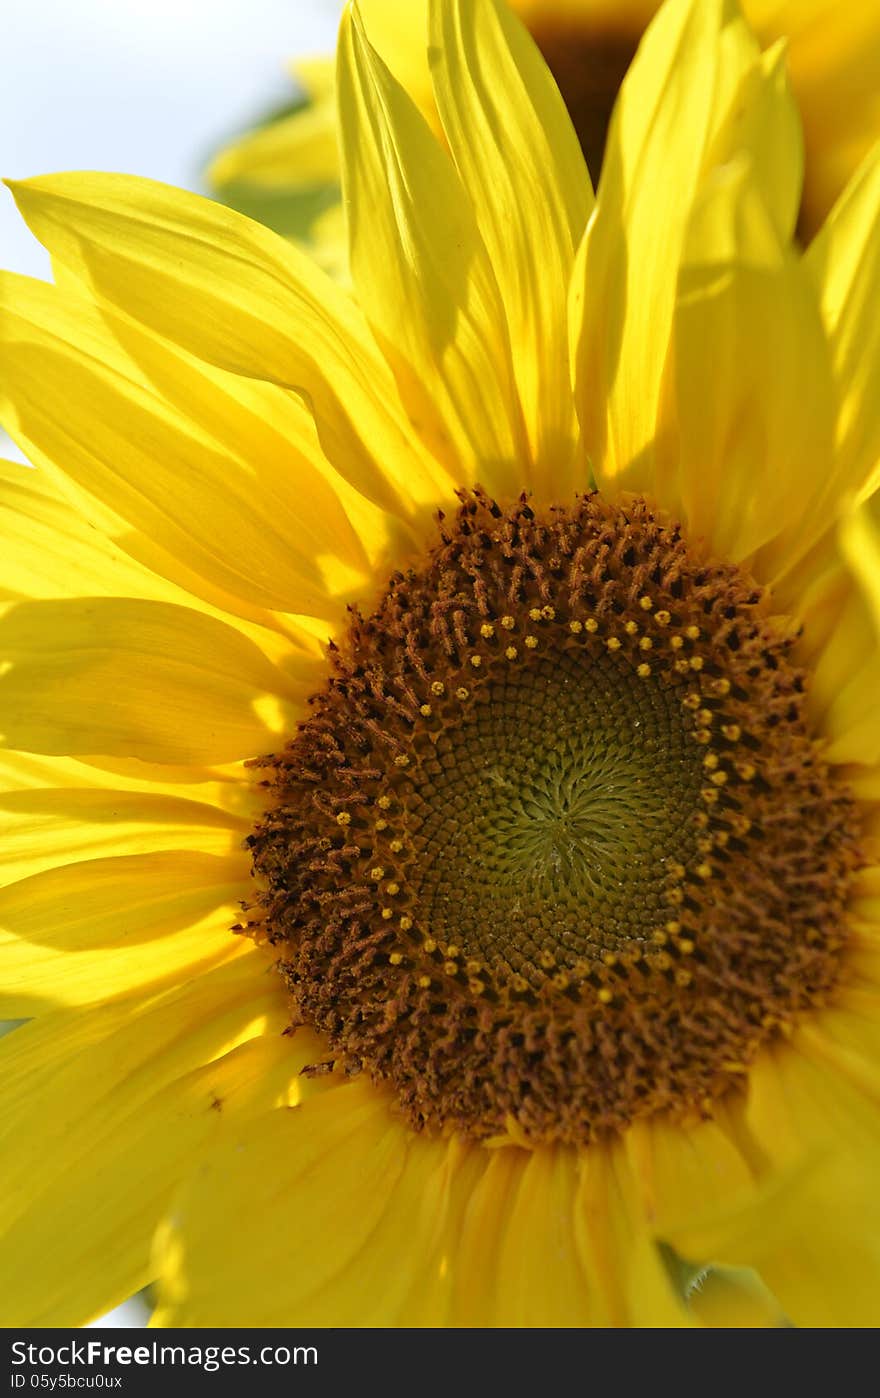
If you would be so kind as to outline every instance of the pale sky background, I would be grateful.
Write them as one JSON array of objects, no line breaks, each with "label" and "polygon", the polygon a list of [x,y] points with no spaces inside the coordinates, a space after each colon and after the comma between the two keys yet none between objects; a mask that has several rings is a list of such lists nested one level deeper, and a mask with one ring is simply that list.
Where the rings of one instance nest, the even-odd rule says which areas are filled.
[{"label": "pale sky background", "polygon": [[[332,51],[341,0],[0,0],[0,39],[3,55],[3,78],[0,87],[0,177],[19,178],[66,169],[103,169],[138,174],[198,190],[200,166],[219,140],[245,126],[271,104],[291,96],[284,60],[295,55]],[[0,267],[48,279],[49,260],[23,224],[6,189],[0,190]],[[97,1323],[103,1326],[139,1326],[145,1323],[147,1307],[134,1300]],[[0,442],[0,455],[19,455],[7,440]]]}]

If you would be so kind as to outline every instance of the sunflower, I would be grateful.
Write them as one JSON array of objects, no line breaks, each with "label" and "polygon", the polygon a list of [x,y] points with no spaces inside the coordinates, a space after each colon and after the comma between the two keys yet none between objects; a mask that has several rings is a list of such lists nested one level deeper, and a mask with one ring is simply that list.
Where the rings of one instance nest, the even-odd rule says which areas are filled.
[{"label": "sunflower", "polygon": [[876,1189],[880,1023],[878,624],[880,620],[879,413],[880,154],[864,164],[805,256],[792,241],[799,203],[797,115],[776,53],[762,51],[728,0],[668,0],[621,87],[597,199],[561,95],[525,28],[496,0],[433,0],[430,15],[435,99],[453,161],[367,40],[356,8],[342,21],[337,89],[354,298],[277,235],[220,205],[139,178],[67,172],[13,187],[22,215],[53,256],[57,285],[3,278],[3,420],[37,468],[5,467],[6,569],[0,719],[5,745],[4,1015],[29,1020],[5,1040],[3,1120],[10,1136],[2,1313],[7,1324],[78,1324],[154,1281],[161,1324],[685,1326],[724,1323],[876,1324],[880,1235]]},{"label": "sunflower", "polygon": [[[880,8],[863,2],[842,7],[836,0],[743,0],[744,13],[765,46],[783,40],[777,60],[786,66],[801,117],[806,154],[798,223],[798,234],[805,243],[816,232],[852,174],[880,135]],[[339,165],[332,64],[329,60],[311,59],[290,65],[303,99],[225,147],[213,160],[207,176],[223,201],[304,244],[332,275],[347,280],[347,241],[340,202]],[[528,26],[562,92],[594,181],[599,179],[610,117],[618,89],[660,0],[508,0]],[[370,40],[438,133],[443,136],[425,50],[426,0],[361,0]]]}]

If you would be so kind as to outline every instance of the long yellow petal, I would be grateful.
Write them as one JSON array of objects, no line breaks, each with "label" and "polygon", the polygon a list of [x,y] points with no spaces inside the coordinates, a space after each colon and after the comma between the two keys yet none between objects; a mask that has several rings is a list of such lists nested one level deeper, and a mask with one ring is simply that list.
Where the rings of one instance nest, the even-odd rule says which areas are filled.
[{"label": "long yellow petal", "polygon": [[151,1000],[126,1000],[82,1014],[60,1013],[20,1029],[3,1043],[4,1067],[2,1099],[4,1182],[0,1205],[4,1235],[16,1266],[3,1269],[0,1307],[8,1325],[70,1326],[86,1323],[152,1280],[150,1252],[153,1233],[179,1182],[193,1174],[205,1149],[219,1142],[238,1139],[255,1117],[295,1097],[298,1070],[317,1050],[306,1034],[293,1041],[281,1037],[283,996],[260,973],[260,957],[255,954]]},{"label": "long yellow petal", "polygon": [[677,491],[692,537],[705,539],[715,555],[740,562],[773,539],[773,558],[764,561],[758,577],[773,576],[789,552],[808,548],[811,534],[824,527],[831,471],[833,417],[830,368],[817,306],[797,257],[780,233],[762,198],[760,180],[744,155],[730,163],[698,194],[685,237],[674,317],[670,391],[675,394],[674,419],[658,452],[662,478],[678,476]]},{"label": "long yellow petal", "polygon": [[366,559],[341,503],[315,465],[298,450],[298,442],[272,425],[235,387],[241,381],[208,369],[113,312],[29,278],[7,275],[0,278],[0,416],[12,436],[35,463],[50,462],[145,535],[216,585],[256,605],[289,612],[332,616],[336,610],[318,560],[338,558],[351,570],[366,568]]},{"label": "long yellow petal", "polygon": [[127,755],[149,761],[180,763],[219,762],[255,756],[271,749],[279,734],[292,731],[297,705],[308,695],[308,679],[299,685],[269,662],[255,644],[232,627],[194,610],[157,601],[96,598],[13,603],[0,614],[0,644],[7,666],[0,678],[0,738],[5,746],[58,755],[94,754]]},{"label": "long yellow petal", "polygon": [[609,133],[595,215],[590,224],[576,264],[572,287],[572,328],[576,398],[586,447],[602,485],[647,491],[653,484],[653,448],[677,288],[677,274],[690,209],[713,138],[728,113],[745,71],[756,62],[756,48],[732,0],[670,0],[650,25],[620,91]]},{"label": "long yellow petal", "polygon": [[443,0],[430,6],[430,38],[434,92],[444,129],[498,282],[509,326],[515,371],[535,464],[535,479],[542,494],[558,499],[586,485],[583,464],[576,456],[579,435],[567,371],[567,297],[574,256],[595,200],[583,156],[562,98],[528,32],[507,7],[496,0]]},{"label": "long yellow petal", "polygon": [[241,917],[240,900],[247,897],[250,885],[248,863],[242,852],[225,856],[182,850],[171,850],[87,860],[38,873],[0,890],[0,960],[2,964],[1,1017],[29,1017],[55,1006],[92,1004],[133,991],[172,984],[243,953],[241,942],[229,930]]},{"label": "long yellow petal", "polygon": [[880,144],[859,169],[807,252],[805,265],[814,283],[831,348],[838,409],[834,475],[841,491],[859,488],[880,462],[880,317],[876,314],[880,292]]},{"label": "long yellow petal", "polygon": [[400,411],[393,381],[353,301],[305,257],[267,229],[207,199],[148,180],[112,174],[67,172],[11,185],[24,219],[56,260],[89,286],[92,292],[214,365],[299,392],[313,408],[323,447],[338,471],[368,497],[397,514],[411,514],[413,499],[435,498],[438,484]]},{"label": "long yellow petal", "polygon": [[170,796],[151,796],[114,789],[59,789],[0,791],[0,811],[4,832],[0,853],[0,887],[53,867],[105,856],[151,853],[162,850],[193,850],[219,856],[236,852],[248,831],[249,822],[207,803]]},{"label": "long yellow petal", "polygon": [[370,46],[355,10],[344,16],[339,40],[337,81],[344,195],[348,219],[352,275],[359,299],[393,370],[411,417],[461,482],[479,479],[490,489],[510,495],[523,483],[528,454],[514,380],[504,310],[493,269],[460,180],[417,109]]}]

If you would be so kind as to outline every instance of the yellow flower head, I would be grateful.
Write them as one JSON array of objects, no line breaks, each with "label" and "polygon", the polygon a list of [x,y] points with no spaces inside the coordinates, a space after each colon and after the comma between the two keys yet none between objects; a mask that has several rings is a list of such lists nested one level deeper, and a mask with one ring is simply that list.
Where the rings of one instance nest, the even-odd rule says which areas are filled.
[{"label": "yellow flower head", "polygon": [[[805,156],[798,229],[802,241],[814,234],[864,156],[880,136],[880,10],[873,2],[842,5],[836,0],[743,0],[743,11],[764,46],[771,49],[766,62],[787,69],[801,121],[789,134],[790,178],[799,184]],[[291,65],[303,97],[303,106],[244,135],[219,153],[208,173],[221,198],[287,235],[301,239],[334,275],[346,277],[347,249],[344,222],[338,202],[339,164],[332,66],[328,60],[313,59]],[[508,0],[531,32],[561,91],[594,181],[598,182],[612,109],[620,86],[660,0]],[[364,18],[372,43],[443,140],[425,44],[427,0],[361,0]]]},{"label": "yellow flower head", "polygon": [[[0,703],[6,818],[0,900],[6,1016],[30,1019],[5,1041],[4,1122],[13,1146],[0,1208],[19,1267],[2,1271],[6,1323],[79,1324],[154,1280],[163,1324],[633,1325],[877,1323],[878,1205],[880,666],[880,336],[873,310],[880,278],[880,152],[865,161],[806,256],[796,243],[798,117],[777,51],[764,54],[730,0],[669,0],[649,27],[614,109],[597,200],[564,101],[526,30],[497,0],[431,0],[431,75],[442,144],[370,43],[356,6],[343,19],[336,86],[353,297],[269,230],[211,202],[147,181],[100,173],[44,176],[13,188],[24,217],[52,255],[58,284],[2,278],[2,419],[37,468],[4,467],[5,560]],[[702,1290],[681,1283],[705,1263],[719,1264]]]}]

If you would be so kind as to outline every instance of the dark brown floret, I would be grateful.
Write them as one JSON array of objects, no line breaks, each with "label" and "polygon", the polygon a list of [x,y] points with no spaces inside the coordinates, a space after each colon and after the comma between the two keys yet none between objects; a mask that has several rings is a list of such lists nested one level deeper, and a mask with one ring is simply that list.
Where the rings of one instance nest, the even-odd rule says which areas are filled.
[{"label": "dark brown floret", "polygon": [[263,760],[268,809],[250,839],[259,897],[252,928],[275,946],[296,1017],[327,1035],[333,1058],[392,1084],[411,1122],[484,1138],[511,1128],[532,1139],[583,1142],[646,1113],[699,1111],[738,1081],[759,1045],[825,998],[838,976],[848,880],[855,861],[853,802],[833,781],[805,727],[803,674],[788,659],[789,642],[770,624],[759,589],[738,568],[696,560],[676,527],[664,526],[641,499],[610,507],[596,494],[537,518],[525,498],[506,513],[479,491],[469,494],[422,569],[394,577],[373,616],[355,615],[309,718],[284,751]]}]

